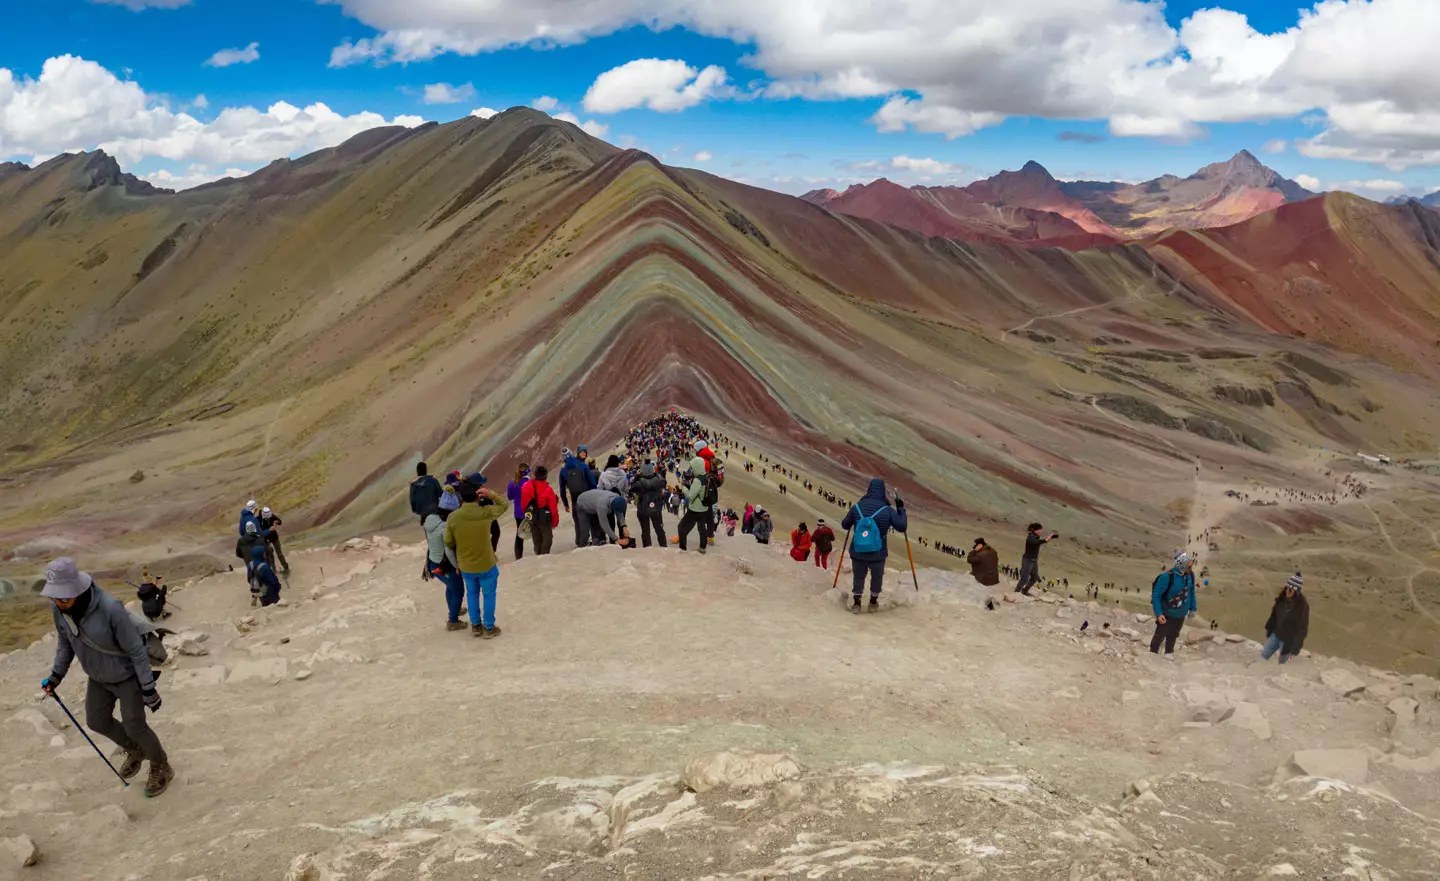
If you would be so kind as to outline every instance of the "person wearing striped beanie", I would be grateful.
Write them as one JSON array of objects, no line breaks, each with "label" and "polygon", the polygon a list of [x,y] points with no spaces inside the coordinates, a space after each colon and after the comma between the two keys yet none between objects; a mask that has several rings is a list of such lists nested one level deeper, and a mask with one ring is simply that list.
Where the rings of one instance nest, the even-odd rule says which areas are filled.
[{"label": "person wearing striped beanie", "polygon": [[1152,608],[1155,614],[1156,629],[1151,641],[1150,651],[1158,655],[1163,642],[1166,657],[1173,656],[1175,643],[1180,633],[1186,618],[1197,611],[1195,584],[1194,561],[1186,550],[1176,550],[1172,558],[1172,568],[1158,576],[1152,586]]},{"label": "person wearing striped beanie", "polygon": [[1261,651],[1261,660],[1267,660],[1279,651],[1279,663],[1284,664],[1300,652],[1308,634],[1309,612],[1308,601],[1303,592],[1303,577],[1299,571],[1289,577],[1276,599],[1269,618],[1265,626],[1267,640]]}]

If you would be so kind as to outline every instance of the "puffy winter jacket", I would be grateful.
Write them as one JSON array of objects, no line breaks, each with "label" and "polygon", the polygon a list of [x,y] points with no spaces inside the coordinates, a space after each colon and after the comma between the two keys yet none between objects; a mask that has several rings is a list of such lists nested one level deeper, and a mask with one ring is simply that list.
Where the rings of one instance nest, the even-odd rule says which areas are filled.
[{"label": "puffy winter jacket", "polygon": [[89,602],[78,623],[56,607],[51,607],[58,640],[50,678],[57,683],[66,674],[73,660],[78,659],[89,679],[108,684],[121,683],[133,677],[137,679],[142,690],[153,690],[154,678],[145,644],[131,616],[119,601],[92,582]]},{"label": "puffy winter jacket", "polygon": [[642,516],[650,516],[661,513],[665,506],[669,495],[664,477],[658,474],[654,474],[650,476],[642,476],[632,483],[631,491],[636,501],[637,512]]},{"label": "puffy winter jacket", "polygon": [[763,543],[768,543],[771,537],[773,530],[773,524],[768,514],[761,514],[755,516],[752,526],[752,533],[758,542]]},{"label": "puffy winter jacket", "polygon": [[439,504],[442,491],[441,483],[433,475],[424,475],[416,478],[410,485],[410,506],[413,514],[420,516]]},{"label": "puffy winter jacket", "polygon": [[601,473],[597,482],[597,488],[613,492],[628,497],[630,493],[631,482],[628,476],[620,466],[606,469]]},{"label": "puffy winter jacket", "polygon": [[572,455],[565,458],[564,464],[559,473],[560,501],[570,507],[584,492],[596,488],[598,481],[586,463]]},{"label": "puffy winter jacket", "polygon": [[1152,609],[1156,618],[1162,615],[1186,617],[1197,610],[1194,574],[1185,572],[1177,567],[1159,575],[1152,586]]},{"label": "puffy winter jacket", "polygon": [[[560,521],[558,500],[554,491],[547,482],[531,478],[521,490],[520,506],[522,513],[528,509],[533,499],[542,513],[548,511],[552,528],[559,526]],[[535,498],[538,492],[538,500]]]},{"label": "puffy winter jacket", "polygon": [[998,553],[992,547],[988,546],[970,551],[966,559],[967,563],[971,566],[972,576],[981,584],[987,586],[995,586],[1000,582]]},{"label": "puffy winter jacket", "polygon": [[888,534],[892,528],[902,533],[907,531],[908,521],[904,508],[891,507],[886,496],[884,479],[876,478],[871,480],[866,495],[848,511],[841,524],[842,529],[851,530],[860,519],[856,512],[857,505],[861,515],[873,518],[880,531],[882,546],[879,552],[857,552],[852,549],[850,553],[853,560],[870,562],[888,559]]},{"label": "puffy winter jacket", "polygon": [[1277,598],[1265,627],[1267,636],[1277,635],[1283,645],[1283,652],[1288,655],[1298,654],[1301,649],[1308,634],[1309,611],[1308,602],[1302,593],[1297,593],[1292,599],[1287,599],[1282,592]]}]

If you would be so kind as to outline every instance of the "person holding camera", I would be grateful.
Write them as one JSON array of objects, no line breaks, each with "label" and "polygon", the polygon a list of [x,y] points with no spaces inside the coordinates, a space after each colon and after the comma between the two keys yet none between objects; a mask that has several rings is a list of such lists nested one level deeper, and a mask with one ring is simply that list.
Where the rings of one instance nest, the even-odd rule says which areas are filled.
[{"label": "person holding camera", "polygon": [[1032,588],[1041,581],[1038,567],[1038,558],[1041,546],[1059,538],[1059,534],[1052,532],[1048,539],[1041,537],[1042,524],[1036,522],[1030,524],[1027,530],[1025,549],[1022,559],[1019,578],[1015,591],[1029,596]]}]

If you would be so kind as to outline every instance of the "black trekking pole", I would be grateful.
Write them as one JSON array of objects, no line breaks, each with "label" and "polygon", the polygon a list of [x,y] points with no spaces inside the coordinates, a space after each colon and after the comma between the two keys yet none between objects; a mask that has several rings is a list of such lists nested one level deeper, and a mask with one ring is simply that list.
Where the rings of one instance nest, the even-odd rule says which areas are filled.
[{"label": "black trekking pole", "polygon": [[66,706],[57,693],[52,690],[48,693],[60,706],[72,723],[112,771],[121,781],[127,789],[129,784],[95,743],[86,732]]}]

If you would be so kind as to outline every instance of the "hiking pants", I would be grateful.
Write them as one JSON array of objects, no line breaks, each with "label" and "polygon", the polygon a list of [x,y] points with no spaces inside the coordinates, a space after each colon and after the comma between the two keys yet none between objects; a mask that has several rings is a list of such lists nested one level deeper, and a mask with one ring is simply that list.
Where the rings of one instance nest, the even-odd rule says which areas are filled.
[{"label": "hiking pants", "polygon": [[608,537],[601,526],[601,522],[597,516],[576,508],[575,517],[577,523],[576,534],[577,547],[598,546],[605,546],[608,542]]},{"label": "hiking pants", "polygon": [[1157,623],[1155,632],[1151,640],[1150,651],[1158,654],[1163,640],[1166,654],[1173,654],[1175,643],[1181,632],[1185,619],[1185,615],[1179,614],[1177,615],[1167,615],[1165,624]]},{"label": "hiking pants", "polygon": [[586,519],[587,515],[576,506],[572,506],[575,540],[575,547],[582,548],[589,545],[590,534],[588,524]]},{"label": "hiking pants", "polygon": [[814,557],[816,567],[824,569],[828,571],[828,561],[830,554],[829,550],[823,552],[816,549]]},{"label": "hiking pants", "polygon": [[267,542],[267,555],[271,555],[271,563],[273,568],[276,558],[284,570],[288,571],[290,568],[284,555],[279,533],[272,531]]},{"label": "hiking pants", "polygon": [[852,593],[857,600],[864,592],[867,571],[870,576],[870,589],[872,598],[879,596],[882,591],[886,561],[882,559],[873,561],[856,560],[852,555],[853,579]]},{"label": "hiking pants", "polygon": [[463,580],[461,574],[458,570],[453,570],[446,574],[437,575],[436,579],[444,585],[448,616],[447,620],[451,622],[457,622],[465,594]]},{"label": "hiking pants", "polygon": [[1019,579],[1015,591],[1028,594],[1031,588],[1040,582],[1040,576],[1038,570],[1038,559],[1023,559],[1020,569]]},{"label": "hiking pants", "polygon": [[539,512],[537,518],[531,522],[532,540],[534,552],[537,556],[550,554],[553,542],[553,528],[548,509]]},{"label": "hiking pants", "polygon": [[1278,650],[1280,654],[1278,663],[1283,664],[1287,663],[1294,655],[1287,652],[1278,635],[1271,634],[1262,648],[1260,655],[1263,660],[1267,660],[1272,657]]},{"label": "hiking pants", "polygon": [[687,545],[688,537],[692,529],[698,528],[700,540],[700,550],[703,552],[707,550],[709,541],[711,520],[708,512],[697,512],[687,510],[680,521],[678,534],[679,540],[679,546],[682,551],[688,550]]},{"label": "hiking pants", "polygon": [[663,514],[658,511],[652,515],[640,514],[639,519],[643,547],[648,548],[652,546],[652,530],[654,534],[655,546],[662,548],[669,546],[663,522]]},{"label": "hiking pants", "polygon": [[521,533],[521,529],[525,521],[523,516],[515,519],[517,532],[514,541],[514,551],[515,559],[520,561],[523,557],[525,543]]},{"label": "hiking pants", "polygon": [[[145,716],[146,709],[137,678],[133,677],[120,683],[112,684],[89,680],[86,695],[86,724],[90,729],[114,742],[124,750],[139,750],[152,765],[167,763],[168,758],[156,734],[150,727]],[[116,721],[112,714],[117,701],[120,705],[121,721]]]},{"label": "hiking pants", "polygon": [[498,519],[491,522],[491,526],[490,530],[491,534],[492,552],[498,552],[498,547],[501,535],[501,530]]},{"label": "hiking pants", "polygon": [[483,573],[462,573],[468,609],[468,616],[472,626],[483,625],[488,630],[494,627],[499,570],[498,565]]}]

